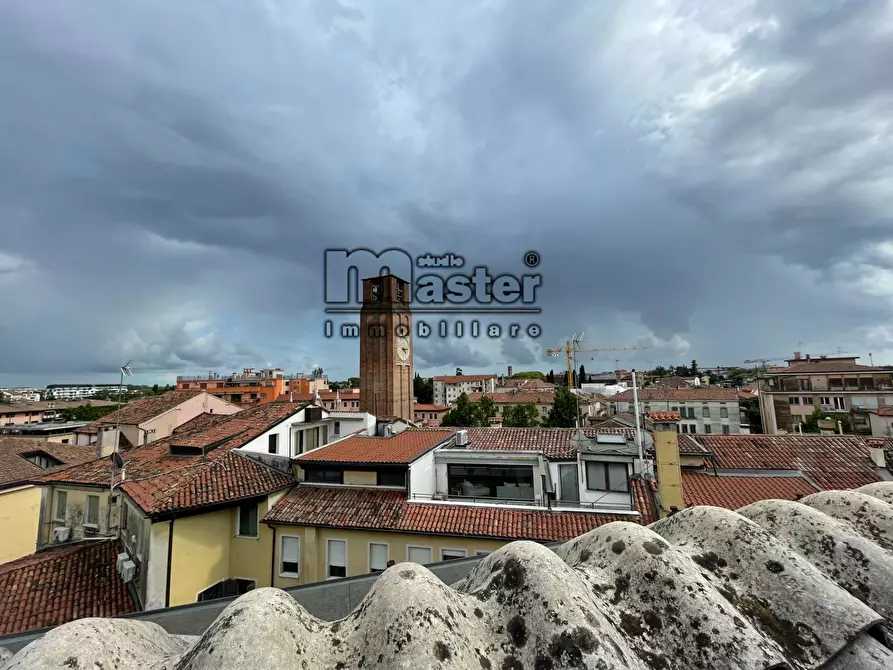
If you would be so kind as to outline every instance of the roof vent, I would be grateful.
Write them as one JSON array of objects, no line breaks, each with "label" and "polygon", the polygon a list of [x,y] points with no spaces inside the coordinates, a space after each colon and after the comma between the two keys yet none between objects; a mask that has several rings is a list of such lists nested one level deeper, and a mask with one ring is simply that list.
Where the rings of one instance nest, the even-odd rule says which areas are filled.
[{"label": "roof vent", "polygon": [[467,446],[468,442],[468,434],[467,430],[459,430],[456,434],[455,446],[462,447]]}]

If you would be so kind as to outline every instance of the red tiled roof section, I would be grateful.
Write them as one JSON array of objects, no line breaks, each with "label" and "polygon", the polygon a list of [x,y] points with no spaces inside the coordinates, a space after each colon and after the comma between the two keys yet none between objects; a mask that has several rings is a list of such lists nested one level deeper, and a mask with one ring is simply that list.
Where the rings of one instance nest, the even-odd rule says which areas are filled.
[{"label": "red tiled roof section", "polygon": [[877,416],[881,416],[888,417],[893,416],[893,406],[889,406],[881,408],[878,409],[870,410],[870,413],[876,414]]},{"label": "red tiled roof section", "polygon": [[370,489],[299,485],[264,517],[265,523],[363,529],[417,533],[467,536],[512,540],[523,539],[544,542],[568,540],[609,522],[618,521],[641,522],[641,517],[594,513],[516,509],[436,503],[414,503],[406,501],[404,492]]},{"label": "red tiled roof section", "polygon": [[154,418],[176,407],[186,401],[204,392],[200,390],[173,390],[161,395],[143,398],[131,402],[121,407],[120,416],[118,412],[114,411],[102,418],[101,424],[114,424],[119,422],[123,425],[138,425]]},{"label": "red tiled roof section", "polygon": [[794,500],[801,496],[813,494],[818,490],[802,477],[738,476],[716,476],[704,473],[682,472],[683,495],[686,505],[708,505],[735,510],[760,500],[773,499]]},{"label": "red tiled roof section", "polygon": [[474,393],[468,394],[469,400],[474,401],[479,401],[485,395],[496,404],[522,404],[533,403],[539,405],[553,405],[555,396],[553,391],[542,390],[538,391],[530,390],[522,390],[514,393],[507,392],[495,393]]},{"label": "red tiled roof section", "polygon": [[305,454],[298,458],[298,462],[321,462],[391,464],[408,464],[427,451],[454,434],[455,430],[421,429],[408,429],[392,437],[379,437],[359,436],[349,437],[336,443]]},{"label": "red tiled roof section", "polygon": [[480,375],[457,375],[435,376],[432,381],[440,381],[446,384],[454,384],[464,382],[478,382],[496,378],[496,374],[484,374]]},{"label": "red tiled roof section", "polygon": [[[577,429],[573,428],[546,428],[542,427],[514,428],[498,427],[500,428],[468,428],[468,448],[485,450],[526,451],[541,451],[550,460],[569,460],[576,459],[577,453],[576,449],[570,441]],[[629,441],[635,438],[635,428],[603,428],[595,427],[583,429],[584,434],[591,438],[601,434],[623,434]]]},{"label": "red tiled roof section", "polygon": [[447,405],[441,405],[431,404],[417,403],[413,407],[414,411],[435,412],[446,412],[451,408]]},{"label": "red tiled roof section", "polygon": [[[857,436],[835,435],[689,435],[680,434],[680,452],[692,452],[706,450],[714,455],[717,467],[727,469],[768,470],[796,470],[802,472],[824,490],[853,489],[880,480],[879,476],[870,458],[870,447],[864,439]],[[893,439],[883,438],[887,446],[893,446]]]},{"label": "red tiled roof section", "polygon": [[[44,441],[36,439],[11,436],[0,436],[0,487],[7,487],[19,482],[31,481],[41,478],[49,472],[57,471],[68,466],[85,462],[97,457],[95,446],[80,446]],[[24,458],[28,454],[41,452],[61,462],[62,465],[46,470]]]},{"label": "red tiled roof section", "polygon": [[206,413],[201,414],[173,429],[173,434],[179,434],[190,433],[195,431],[202,430],[212,427],[227,420],[233,415]]},{"label": "red tiled roof section", "polygon": [[[739,400],[736,389],[719,387],[697,387],[693,386],[686,388],[648,388],[638,389],[638,396],[639,402],[656,401],[675,401],[696,402],[700,401],[731,402]],[[610,399],[611,401],[630,402],[634,399],[633,390],[631,389],[615,395]]]},{"label": "red tiled roof section", "polygon": [[778,369],[771,374],[802,374],[844,372],[891,372],[890,368],[863,365],[847,361],[825,360],[820,359],[812,361],[798,363]]},{"label": "red tiled roof section", "polygon": [[651,411],[647,413],[647,417],[653,421],[662,422],[669,422],[680,421],[680,412],[676,411]]},{"label": "red tiled roof section", "polygon": [[59,625],[83,617],[112,617],[138,611],[127,587],[116,572],[117,553],[123,551],[119,541],[93,541],[69,547],[51,549],[0,565],[0,636]]}]

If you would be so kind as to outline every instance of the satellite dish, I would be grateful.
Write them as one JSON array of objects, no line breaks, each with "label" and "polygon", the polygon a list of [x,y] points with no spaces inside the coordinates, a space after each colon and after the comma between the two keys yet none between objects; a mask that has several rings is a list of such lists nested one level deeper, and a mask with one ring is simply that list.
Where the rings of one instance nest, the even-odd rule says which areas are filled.
[{"label": "satellite dish", "polygon": [[115,468],[119,470],[123,468],[125,464],[123,459],[119,452],[113,452],[110,457],[112,463]]}]

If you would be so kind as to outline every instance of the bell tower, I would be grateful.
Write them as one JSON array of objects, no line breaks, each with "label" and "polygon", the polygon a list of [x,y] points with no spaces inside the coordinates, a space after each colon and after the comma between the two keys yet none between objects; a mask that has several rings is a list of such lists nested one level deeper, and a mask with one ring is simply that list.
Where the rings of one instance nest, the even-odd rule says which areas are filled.
[{"label": "bell tower", "polygon": [[410,297],[409,283],[396,276],[389,274],[363,279],[363,299],[360,318],[360,411],[371,413],[377,417],[396,417],[413,420],[413,382],[412,315],[409,305]]}]

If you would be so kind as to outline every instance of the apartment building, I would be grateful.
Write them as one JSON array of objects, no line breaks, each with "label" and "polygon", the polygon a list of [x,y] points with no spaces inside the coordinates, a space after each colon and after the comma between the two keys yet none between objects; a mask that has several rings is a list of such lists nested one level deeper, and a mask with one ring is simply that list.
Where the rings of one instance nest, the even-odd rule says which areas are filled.
[{"label": "apartment building", "polygon": [[83,406],[113,406],[115,402],[95,400],[80,400],[78,401],[47,401],[0,404],[0,426],[25,426],[49,422],[62,421],[61,410]]},{"label": "apartment building", "polygon": [[854,432],[868,434],[872,433],[870,413],[893,405],[893,368],[861,365],[856,357],[803,357],[799,352],[787,361],[787,366],[763,373],[758,380],[761,401],[760,406],[764,432],[768,434],[796,432],[798,426],[817,409],[832,415],[849,415]]},{"label": "apartment building", "polygon": [[451,405],[463,392],[467,394],[478,393],[486,393],[491,394],[495,392],[497,376],[493,373],[483,375],[463,375],[437,376],[433,378],[433,403],[439,405]]},{"label": "apartment building", "polygon": [[429,427],[436,427],[440,426],[445,414],[450,410],[450,406],[432,404],[414,403],[413,408],[413,418],[415,422],[422,426]]},{"label": "apartment building", "polygon": [[[720,434],[748,434],[751,430],[739,403],[739,396],[735,389],[716,387],[692,386],[685,388],[665,388],[651,387],[638,390],[639,411],[644,415],[651,411],[668,411],[680,413],[679,429],[681,433]],[[608,399],[609,414],[635,413],[634,393],[632,389],[618,394]]]},{"label": "apartment building", "polygon": [[101,392],[124,393],[127,391],[127,387],[119,384],[98,384],[85,383],[81,384],[48,384],[45,392],[47,396],[51,396],[55,400],[79,400],[89,398]]},{"label": "apartment building", "polygon": [[294,381],[300,386],[300,380],[285,375],[282,369],[266,369],[244,368],[240,374],[235,372],[230,375],[211,374],[207,376],[177,376],[176,390],[206,391],[211,395],[240,406],[247,406],[277,401],[280,396],[285,393],[290,382]]}]

